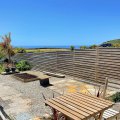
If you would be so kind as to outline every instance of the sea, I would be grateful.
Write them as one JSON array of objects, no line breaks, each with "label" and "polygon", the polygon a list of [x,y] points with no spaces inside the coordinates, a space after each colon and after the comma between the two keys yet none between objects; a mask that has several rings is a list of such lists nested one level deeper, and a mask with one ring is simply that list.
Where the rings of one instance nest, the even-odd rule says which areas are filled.
[{"label": "sea", "polygon": [[[13,46],[16,48],[20,48],[33,49],[38,49],[43,48],[48,49],[46,48],[53,49],[51,48],[56,49],[58,49],[56,48],[60,49],[64,48],[62,49],[69,49],[71,47],[69,46]],[[75,47],[75,49],[79,49],[80,47],[81,46],[77,45],[73,47]]]}]

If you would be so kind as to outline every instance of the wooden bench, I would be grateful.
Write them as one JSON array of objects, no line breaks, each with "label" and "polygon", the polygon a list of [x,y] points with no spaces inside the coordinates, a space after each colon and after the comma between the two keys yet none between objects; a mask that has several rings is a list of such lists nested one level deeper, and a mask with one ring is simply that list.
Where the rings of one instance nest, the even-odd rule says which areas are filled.
[{"label": "wooden bench", "polygon": [[40,85],[43,86],[48,86],[49,84],[49,80],[50,76],[46,75],[41,72],[37,71],[25,71],[25,73],[31,74],[37,76],[39,81],[40,81]]}]

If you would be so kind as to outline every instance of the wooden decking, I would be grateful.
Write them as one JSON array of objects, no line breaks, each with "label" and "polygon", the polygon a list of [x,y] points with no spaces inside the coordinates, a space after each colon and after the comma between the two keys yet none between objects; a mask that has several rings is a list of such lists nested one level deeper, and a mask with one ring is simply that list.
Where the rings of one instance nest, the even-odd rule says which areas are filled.
[{"label": "wooden decking", "polygon": [[[103,115],[102,114],[106,109],[111,108],[114,103],[111,102],[107,100],[101,99],[103,98],[98,98],[93,96],[89,96],[84,94],[82,94],[78,92],[79,93],[75,93],[67,95],[66,95],[51,99],[46,101],[45,103],[54,109],[64,114],[64,115],[69,117],[75,120],[84,120],[88,119],[92,117],[94,117],[99,114]],[[100,119],[101,120],[101,116]]]}]

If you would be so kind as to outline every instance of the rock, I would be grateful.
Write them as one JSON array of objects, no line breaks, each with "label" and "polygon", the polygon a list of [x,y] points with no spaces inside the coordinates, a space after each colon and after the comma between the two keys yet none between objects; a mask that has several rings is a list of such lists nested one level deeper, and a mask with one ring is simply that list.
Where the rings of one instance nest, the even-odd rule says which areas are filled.
[{"label": "rock", "polygon": [[44,116],[43,114],[43,119],[47,120],[51,120],[52,118],[53,117],[49,114],[45,114]]},{"label": "rock", "polygon": [[41,118],[39,117],[37,117],[32,120],[41,120]]}]

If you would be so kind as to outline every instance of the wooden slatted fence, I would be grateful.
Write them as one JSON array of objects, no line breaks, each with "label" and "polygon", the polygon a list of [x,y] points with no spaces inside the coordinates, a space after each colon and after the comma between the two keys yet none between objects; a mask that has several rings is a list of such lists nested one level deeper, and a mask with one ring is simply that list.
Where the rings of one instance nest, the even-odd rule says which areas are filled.
[{"label": "wooden slatted fence", "polygon": [[14,56],[14,59],[18,61],[24,59],[22,60],[27,60],[33,65],[33,69],[36,70],[41,71],[45,71],[59,73],[72,76],[77,78],[81,78],[85,80],[99,82],[99,83],[103,83],[105,82],[105,78],[108,77],[110,82],[116,84],[114,85],[120,88],[120,48],[98,48],[96,49],[87,49],[71,51],[62,51],[54,52],[36,53],[20,53]]}]

